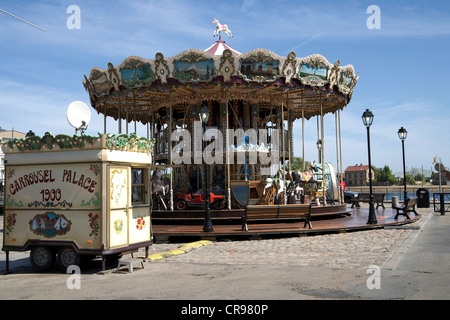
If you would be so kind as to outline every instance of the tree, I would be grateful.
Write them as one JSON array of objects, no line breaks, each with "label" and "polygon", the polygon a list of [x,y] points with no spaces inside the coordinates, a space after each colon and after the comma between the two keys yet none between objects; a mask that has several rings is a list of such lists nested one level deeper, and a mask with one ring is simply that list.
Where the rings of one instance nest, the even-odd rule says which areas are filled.
[{"label": "tree", "polygon": [[379,169],[375,168],[375,180],[379,182],[388,182],[392,184],[396,183],[397,181],[394,176],[389,166],[387,165],[386,165],[381,169],[380,167]]},{"label": "tree", "polygon": [[415,180],[412,174],[406,174],[406,183],[410,185],[415,185]]},{"label": "tree", "polygon": [[[304,160],[300,157],[293,157],[292,161],[291,159],[292,170],[295,171],[299,170],[303,170],[303,162]],[[308,163],[308,162],[305,163],[305,169]]]},{"label": "tree", "polygon": [[415,181],[420,181],[424,182],[425,180],[425,176],[422,174],[416,174],[414,178]]}]

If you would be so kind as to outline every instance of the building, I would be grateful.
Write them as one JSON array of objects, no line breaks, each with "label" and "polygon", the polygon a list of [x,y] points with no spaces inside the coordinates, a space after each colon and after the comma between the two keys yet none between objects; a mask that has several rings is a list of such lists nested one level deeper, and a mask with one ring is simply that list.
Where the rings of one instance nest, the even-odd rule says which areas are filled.
[{"label": "building", "polygon": [[[358,164],[354,166],[348,166],[345,170],[345,179],[347,186],[364,186],[369,185],[369,166],[367,165]],[[373,169],[371,169],[372,179],[374,179],[375,175],[375,173]]]},{"label": "building", "polygon": [[[15,129],[10,130],[6,130],[0,127],[0,141],[4,141],[3,142],[17,138],[25,138],[27,135],[21,132],[13,130]],[[1,147],[0,148],[0,194],[3,190],[3,183],[5,175],[4,160],[4,154]],[[0,206],[1,204],[1,198],[0,200]]]}]

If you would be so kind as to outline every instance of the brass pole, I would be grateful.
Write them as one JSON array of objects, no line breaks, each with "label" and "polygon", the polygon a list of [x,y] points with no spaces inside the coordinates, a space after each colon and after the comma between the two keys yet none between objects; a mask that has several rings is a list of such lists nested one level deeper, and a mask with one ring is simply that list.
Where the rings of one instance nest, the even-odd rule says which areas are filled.
[{"label": "brass pole", "polygon": [[227,178],[227,198],[228,210],[231,210],[231,197],[230,176],[230,169],[229,148],[230,146],[229,135],[229,92],[227,89],[226,96],[226,134],[225,132],[226,140],[226,158]]},{"label": "brass pole", "polygon": [[168,150],[169,154],[170,172],[170,210],[172,211],[174,210],[173,199],[173,181],[172,150],[172,145],[171,141],[172,131],[172,101],[171,90],[169,90],[169,124],[168,131],[169,129],[168,136]]},{"label": "brass pole", "polygon": [[302,114],[302,150],[303,166],[302,170],[304,173],[305,169],[305,149],[304,132],[304,113],[303,96],[303,91],[301,96]]},{"label": "brass pole", "polygon": [[282,165],[283,171],[283,182],[284,188],[283,192],[284,196],[283,198],[284,200],[284,204],[286,204],[286,196],[287,196],[285,188],[286,187],[285,170],[285,139],[284,120],[284,101],[283,97],[284,97],[283,91],[281,91],[281,97],[282,117],[281,121],[282,137],[282,155],[283,167]]},{"label": "brass pole", "polygon": [[[341,181],[342,182],[343,177],[342,175],[344,174],[342,164],[342,151],[341,134],[341,125],[340,114],[340,110],[338,110],[338,115],[339,133],[339,145],[340,163]],[[344,201],[343,190],[341,196],[342,203],[344,203]]]},{"label": "brass pole", "polygon": [[321,154],[322,161],[321,159],[322,165],[322,182],[323,200],[323,204],[326,205],[325,186],[325,170],[324,155],[325,151],[324,146],[324,137],[323,118],[323,101],[321,98],[321,130],[322,150],[322,156]]}]

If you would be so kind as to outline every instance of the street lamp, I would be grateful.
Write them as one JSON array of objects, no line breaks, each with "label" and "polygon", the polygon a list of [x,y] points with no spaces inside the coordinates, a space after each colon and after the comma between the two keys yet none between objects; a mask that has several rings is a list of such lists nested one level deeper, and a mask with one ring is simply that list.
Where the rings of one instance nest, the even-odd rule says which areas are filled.
[{"label": "street lamp", "polygon": [[369,172],[369,182],[370,190],[369,211],[369,215],[368,219],[367,224],[377,224],[377,222],[374,205],[372,186],[372,168],[371,164],[370,141],[370,127],[373,121],[374,116],[373,116],[372,112],[368,109],[366,109],[362,116],[362,120],[367,129],[367,138],[368,150]]},{"label": "street lamp", "polygon": [[321,155],[322,147],[322,143],[321,139],[319,139],[316,144],[317,145],[318,153],[318,162],[320,165],[321,161]]},{"label": "street lamp", "polygon": [[404,202],[406,205],[408,200],[407,193],[406,178],[405,161],[405,157],[404,140],[406,139],[407,135],[407,131],[405,128],[401,127],[398,131],[398,135],[400,139],[402,142],[403,163],[404,182]]},{"label": "street lamp", "polygon": [[[203,227],[203,231],[206,232],[210,232],[214,231],[212,224],[210,213],[210,197],[208,189],[208,181],[207,166],[206,159],[204,159],[205,185],[205,219]],[[199,115],[201,122],[202,120],[203,132],[206,132],[206,125],[208,121],[210,113],[210,111],[208,107],[204,104],[203,104],[200,110]]]}]

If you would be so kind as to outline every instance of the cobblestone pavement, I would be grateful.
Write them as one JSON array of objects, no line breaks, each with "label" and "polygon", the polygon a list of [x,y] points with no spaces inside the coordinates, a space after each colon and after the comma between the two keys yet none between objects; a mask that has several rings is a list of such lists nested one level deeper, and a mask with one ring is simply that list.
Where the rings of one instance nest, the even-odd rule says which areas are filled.
[{"label": "cobblestone pavement", "polygon": [[[212,242],[207,245],[200,247],[183,254],[170,255],[156,262],[166,262],[164,263],[177,262],[213,264],[233,264],[237,265],[254,264],[289,265],[317,267],[348,268],[365,268],[373,264],[382,267],[404,243],[414,230],[418,229],[417,224],[422,220],[429,209],[417,209],[418,213],[422,215],[421,219],[414,223],[399,227],[333,234],[329,234],[299,237],[281,238],[258,240]],[[151,253],[164,252],[176,249],[182,244],[168,243],[170,244],[154,244],[151,249]]]},{"label": "cobblestone pavement", "polygon": [[[185,253],[166,256],[162,259],[152,261],[158,263],[162,262],[167,263],[175,262],[210,264],[259,265],[263,264],[342,268],[365,268],[369,265],[374,264],[381,267],[387,262],[411,234],[416,226],[424,217],[418,221],[401,227],[379,229],[333,234],[327,234],[310,236],[237,241],[215,241],[203,246],[192,249]],[[175,250],[184,244],[181,243],[161,243],[150,246],[150,254]],[[423,217],[430,209],[420,209],[416,209]],[[12,253],[10,258],[14,259],[13,254],[27,255],[28,253]],[[0,230],[3,231],[3,217],[1,217]],[[5,252],[0,251],[1,260],[4,260]],[[2,243],[3,237],[0,238],[0,246]]]},{"label": "cobblestone pavement", "polygon": [[[396,265],[405,259],[409,247],[421,230],[422,225],[432,216],[432,209],[417,209],[423,217],[415,223],[389,228],[344,233],[284,238],[275,238],[259,240],[205,241],[181,243],[156,243],[150,247],[150,256],[161,258],[146,262],[144,268],[132,273],[117,271],[117,263],[107,265],[107,272],[100,275],[98,271],[102,261],[98,259],[93,261],[82,270],[80,290],[68,289],[69,276],[56,268],[45,274],[34,273],[29,262],[29,252],[10,252],[12,274],[1,276],[0,299],[165,299],[317,299],[394,299],[414,297],[434,298],[447,295],[445,282],[441,279],[448,273],[409,273],[402,268],[396,269]],[[383,269],[382,290],[369,290],[366,283],[368,267],[373,265]],[[0,272],[5,268],[5,253],[0,250]],[[144,255],[144,250],[134,255],[134,263],[139,257]],[[435,289],[443,284],[445,289]],[[0,233],[4,229],[0,222]],[[127,254],[123,259],[131,259]]]}]

